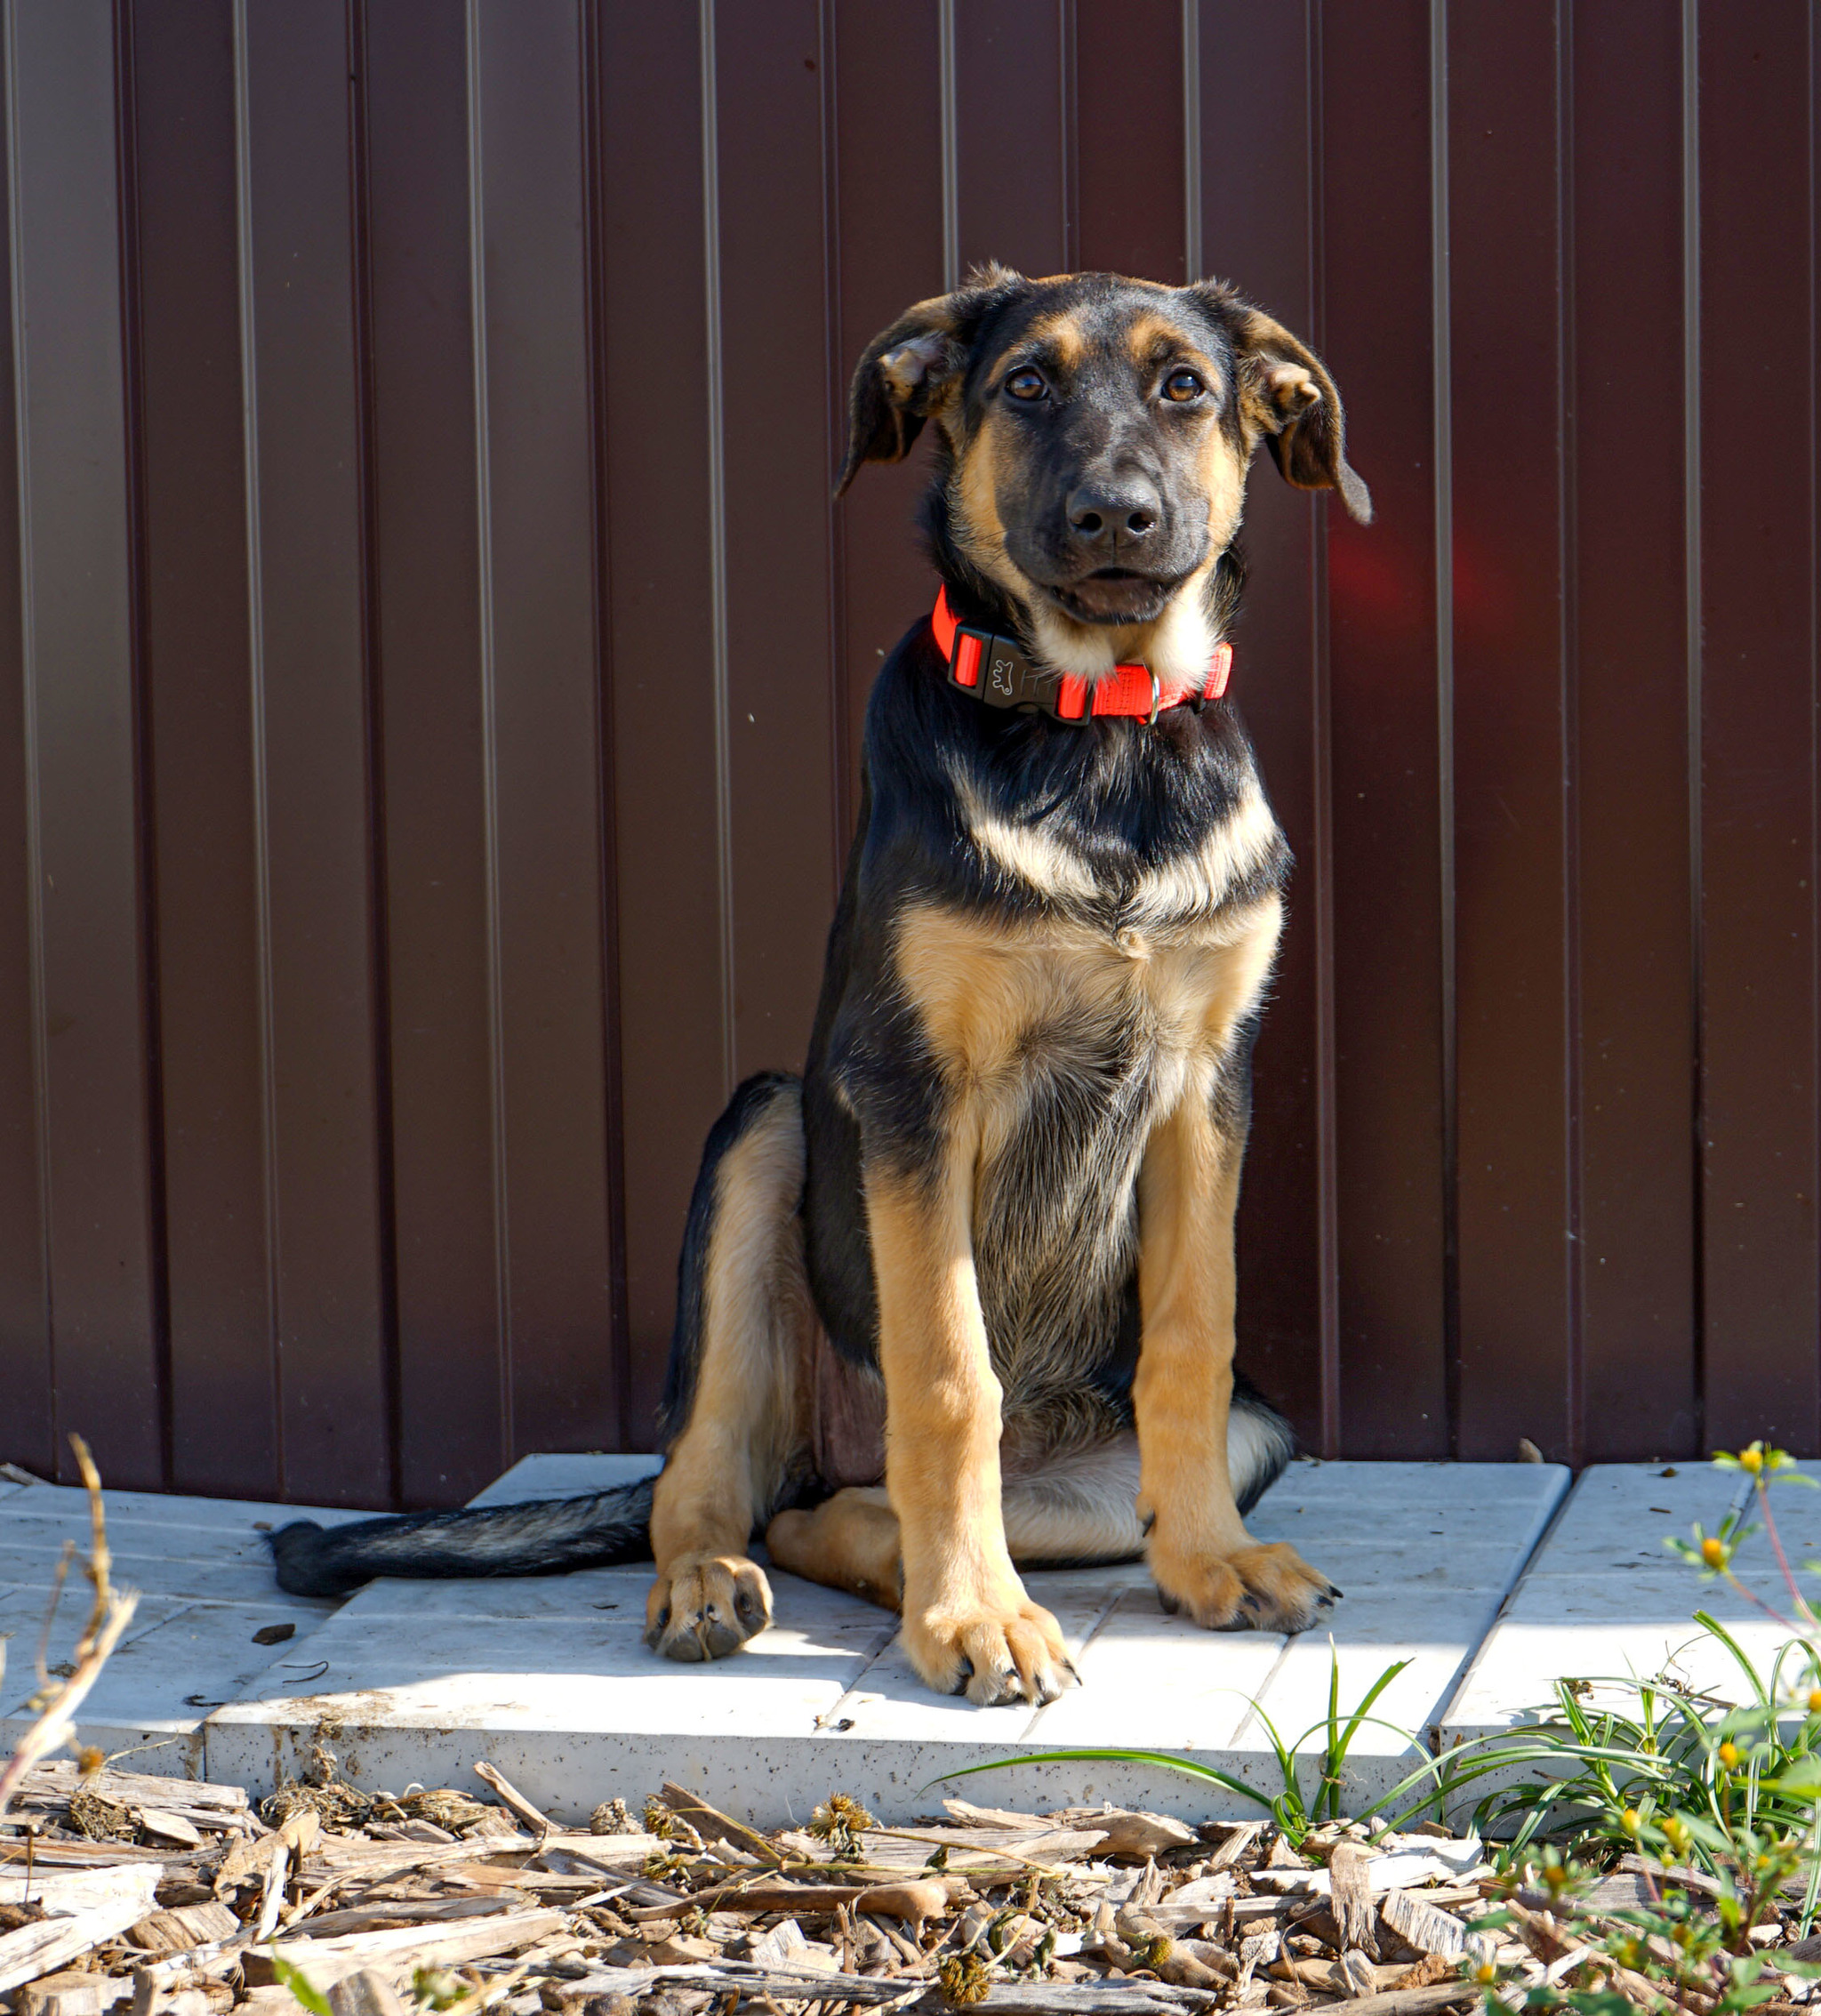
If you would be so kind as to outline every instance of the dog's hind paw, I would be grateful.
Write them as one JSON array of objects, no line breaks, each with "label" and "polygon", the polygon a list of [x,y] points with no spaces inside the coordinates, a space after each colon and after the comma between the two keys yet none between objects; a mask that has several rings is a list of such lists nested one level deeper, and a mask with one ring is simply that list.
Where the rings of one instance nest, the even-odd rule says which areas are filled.
[{"label": "dog's hind paw", "polygon": [[1273,1633],[1296,1633],[1311,1627],[1342,1594],[1286,1543],[1249,1546],[1224,1555],[1185,1562],[1171,1559],[1153,1538],[1150,1563],[1162,1606],[1169,1612],[1187,1611],[1198,1625],[1209,1629],[1256,1628]]},{"label": "dog's hind paw", "polygon": [[984,1605],[963,1614],[937,1609],[906,1610],[903,1636],[905,1650],[919,1676],[940,1693],[964,1694],[976,1706],[994,1706],[1025,1699],[1040,1706],[1056,1699],[1074,1673],[1059,1626],[1049,1611],[1029,1601],[1014,1599],[1001,1605]]},{"label": "dog's hind paw", "polygon": [[772,1622],[772,1599],[766,1578],[756,1563],[741,1556],[685,1557],[660,1571],[648,1597],[646,1644],[663,1656],[680,1662],[694,1663],[726,1657]]}]

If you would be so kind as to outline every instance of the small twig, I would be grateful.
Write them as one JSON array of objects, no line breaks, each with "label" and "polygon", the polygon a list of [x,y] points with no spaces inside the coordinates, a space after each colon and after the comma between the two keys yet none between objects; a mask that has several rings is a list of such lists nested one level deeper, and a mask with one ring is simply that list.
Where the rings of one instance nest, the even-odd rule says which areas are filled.
[{"label": "small twig", "polygon": [[29,1768],[73,1739],[75,1714],[92,1690],[137,1608],[137,1592],[113,1590],[109,1578],[110,1559],[100,1479],[88,1448],[78,1435],[69,1437],[89,1498],[92,1532],[91,1558],[84,1570],[95,1589],[90,1616],[74,1651],[72,1670],[22,1736],[11,1760],[0,1771],[0,1814],[4,1814]]},{"label": "small twig", "polygon": [[537,1808],[490,1763],[484,1760],[473,1765],[474,1772],[492,1787],[509,1808],[540,1834],[546,1835],[558,1831],[555,1823]]},{"label": "small twig", "polygon": [[39,1692],[47,1693],[52,1683],[48,1662],[50,1646],[56,1617],[69,1569],[76,1553],[74,1540],[65,1539],[53,1574],[51,1594],[40,1635],[35,1663]]},{"label": "small twig", "polygon": [[1805,1620],[1811,1632],[1821,1625],[1821,1620],[1803,1595],[1787,1559],[1769,1501],[1768,1481],[1761,1474],[1754,1482],[1765,1530],[1796,1609]]}]

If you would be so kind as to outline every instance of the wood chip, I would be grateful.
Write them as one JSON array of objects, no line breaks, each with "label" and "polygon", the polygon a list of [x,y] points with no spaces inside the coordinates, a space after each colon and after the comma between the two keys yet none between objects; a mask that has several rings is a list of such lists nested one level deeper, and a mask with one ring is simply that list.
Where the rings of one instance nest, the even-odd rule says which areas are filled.
[{"label": "wood chip", "polygon": [[[1368,1960],[1376,1960],[1379,1951],[1376,1932],[1377,1916],[1368,1874],[1370,1856],[1355,1843],[1343,1842],[1335,1847],[1328,1864],[1331,1905],[1344,1951],[1361,1951]],[[1356,1994],[1375,1992],[1370,1982],[1363,1988],[1354,1988]]]},{"label": "wood chip", "polygon": [[384,1976],[368,1969],[361,1969],[334,1984],[326,1996],[334,2016],[405,2016],[405,2005]]},{"label": "wood chip", "polygon": [[1344,1993],[1354,1999],[1361,1999],[1376,1994],[1380,1985],[1373,1964],[1362,1952],[1351,1948],[1343,1952],[1336,1964]]},{"label": "wood chip", "polygon": [[1386,1924],[1409,1946],[1424,1955],[1458,1956],[1465,1952],[1466,1930],[1461,1922],[1447,1912],[1438,1908],[1419,1895],[1402,1890],[1391,1890],[1380,1896],[1377,1908]]},{"label": "wood chip", "polygon": [[1241,1858],[1258,1838],[1266,1823],[1260,1821],[1232,1823],[1208,1860],[1208,1874],[1228,1869]]},{"label": "wood chip", "polygon": [[156,1864],[138,1864],[119,1867],[106,1897],[67,1916],[48,1917],[0,1935],[0,1993],[64,1968],[93,1948],[118,1936],[148,1912],[162,1870]]},{"label": "wood chip", "polygon": [[1476,1985],[1464,1980],[1427,1987],[1387,1991],[1355,1999],[1347,2004],[1346,2016],[1428,2016],[1428,2012],[1475,2001],[1481,1992]]},{"label": "wood chip", "polygon": [[527,1799],[490,1762],[483,1761],[474,1764],[475,1773],[492,1787],[506,1805],[541,1837],[556,1831],[555,1824]]},{"label": "wood chip", "polygon": [[1046,1821],[1038,1816],[1001,1809],[977,1806],[961,1799],[944,1799],[943,1807],[962,1827],[1007,1829],[1016,1833],[1037,1833],[1046,1830]]},{"label": "wood chip", "polygon": [[134,1991],[131,1980],[112,1979],[93,1972],[65,1972],[46,1976],[20,1987],[13,1999],[14,2016],[102,2016],[102,2012],[129,2000]]},{"label": "wood chip", "polygon": [[249,1799],[245,1787],[125,1771],[108,1768],[85,1777],[73,1760],[42,1763],[25,1774],[13,1804],[25,1811],[67,1806],[71,1794],[80,1787],[112,1803],[132,1806],[153,1805],[161,1811],[179,1812],[195,1820],[220,1823],[248,1815]]},{"label": "wood chip", "polygon": [[241,1928],[232,1911],[218,1901],[156,1911],[132,1924],[126,1936],[132,1944],[155,1954],[175,1953],[221,1941],[234,1935]]},{"label": "wood chip", "polygon": [[1197,1843],[1194,1830],[1174,1818],[1137,1811],[1120,1810],[1104,1813],[1084,1812],[1070,1815],[1068,1824],[1086,1831],[1091,1828],[1104,1829],[1096,1854],[1158,1857]]},{"label": "wood chip", "polygon": [[401,1925],[442,1924],[490,1916],[516,1908],[529,1908],[533,1900],[522,1893],[492,1893],[488,1895],[373,1902],[370,1904],[323,1912],[298,1923],[298,1936],[323,1939],[361,1932],[396,1929]]},{"label": "wood chip", "polygon": [[[419,1926],[318,1940],[292,1939],[276,1941],[276,1952],[321,1991],[364,1968],[371,1968],[395,1982],[408,1981],[417,1966],[457,1967],[473,1961],[523,1950],[540,1940],[568,1930],[565,1915],[553,1909],[501,1914],[434,1931]],[[269,1955],[255,1947],[245,1953],[242,1964],[250,1985],[269,1984],[276,1980]]]},{"label": "wood chip", "polygon": [[661,1796],[672,1811],[686,1819],[704,1840],[718,1840],[776,1866],[785,1859],[760,1833],[722,1812],[677,1783],[666,1780],[661,1785]]},{"label": "wood chip", "polygon": [[194,1823],[181,1813],[151,1807],[142,1807],[137,1810],[136,1817],[142,1830],[165,1841],[171,1841],[184,1846],[201,1847],[205,1837]]}]

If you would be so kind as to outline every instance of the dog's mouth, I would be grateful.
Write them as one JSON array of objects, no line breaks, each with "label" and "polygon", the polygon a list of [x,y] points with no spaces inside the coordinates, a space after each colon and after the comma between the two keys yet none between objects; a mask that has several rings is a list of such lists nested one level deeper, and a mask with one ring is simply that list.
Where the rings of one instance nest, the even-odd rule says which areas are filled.
[{"label": "dog's mouth", "polygon": [[1162,579],[1119,567],[1104,567],[1065,584],[1050,584],[1047,591],[1065,613],[1079,622],[1106,624],[1130,624],[1151,621],[1160,614],[1179,583],[1175,579]]}]

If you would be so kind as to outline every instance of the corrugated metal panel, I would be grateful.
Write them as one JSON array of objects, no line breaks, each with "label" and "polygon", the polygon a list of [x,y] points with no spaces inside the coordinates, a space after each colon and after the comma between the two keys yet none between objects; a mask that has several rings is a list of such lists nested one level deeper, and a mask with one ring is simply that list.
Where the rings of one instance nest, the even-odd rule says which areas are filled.
[{"label": "corrugated metal panel", "polygon": [[739,1074],[799,1061],[855,789],[858,726],[873,670],[929,592],[910,530],[917,470],[878,470],[830,505],[846,371],[875,329],[976,260],[1234,277],[1330,357],[1380,518],[1364,530],[1260,476],[1238,687],[1300,863],[1277,995],[1258,1055],[1257,1116],[1241,1226],[1244,1355],[1317,1449],[1359,1455],[1675,1456],[1760,1432],[1821,1449],[1816,1055],[1814,7],[1801,1],[1291,0],[1269,22],[1238,0],[699,0],[696,7],[512,0],[8,0],[4,12],[7,317],[0,346],[0,1454],[46,1469],[79,1426],[116,1482],[348,1503],[452,1503],[526,1449],[641,1444],[661,1375],[682,1211],[703,1133]]}]

